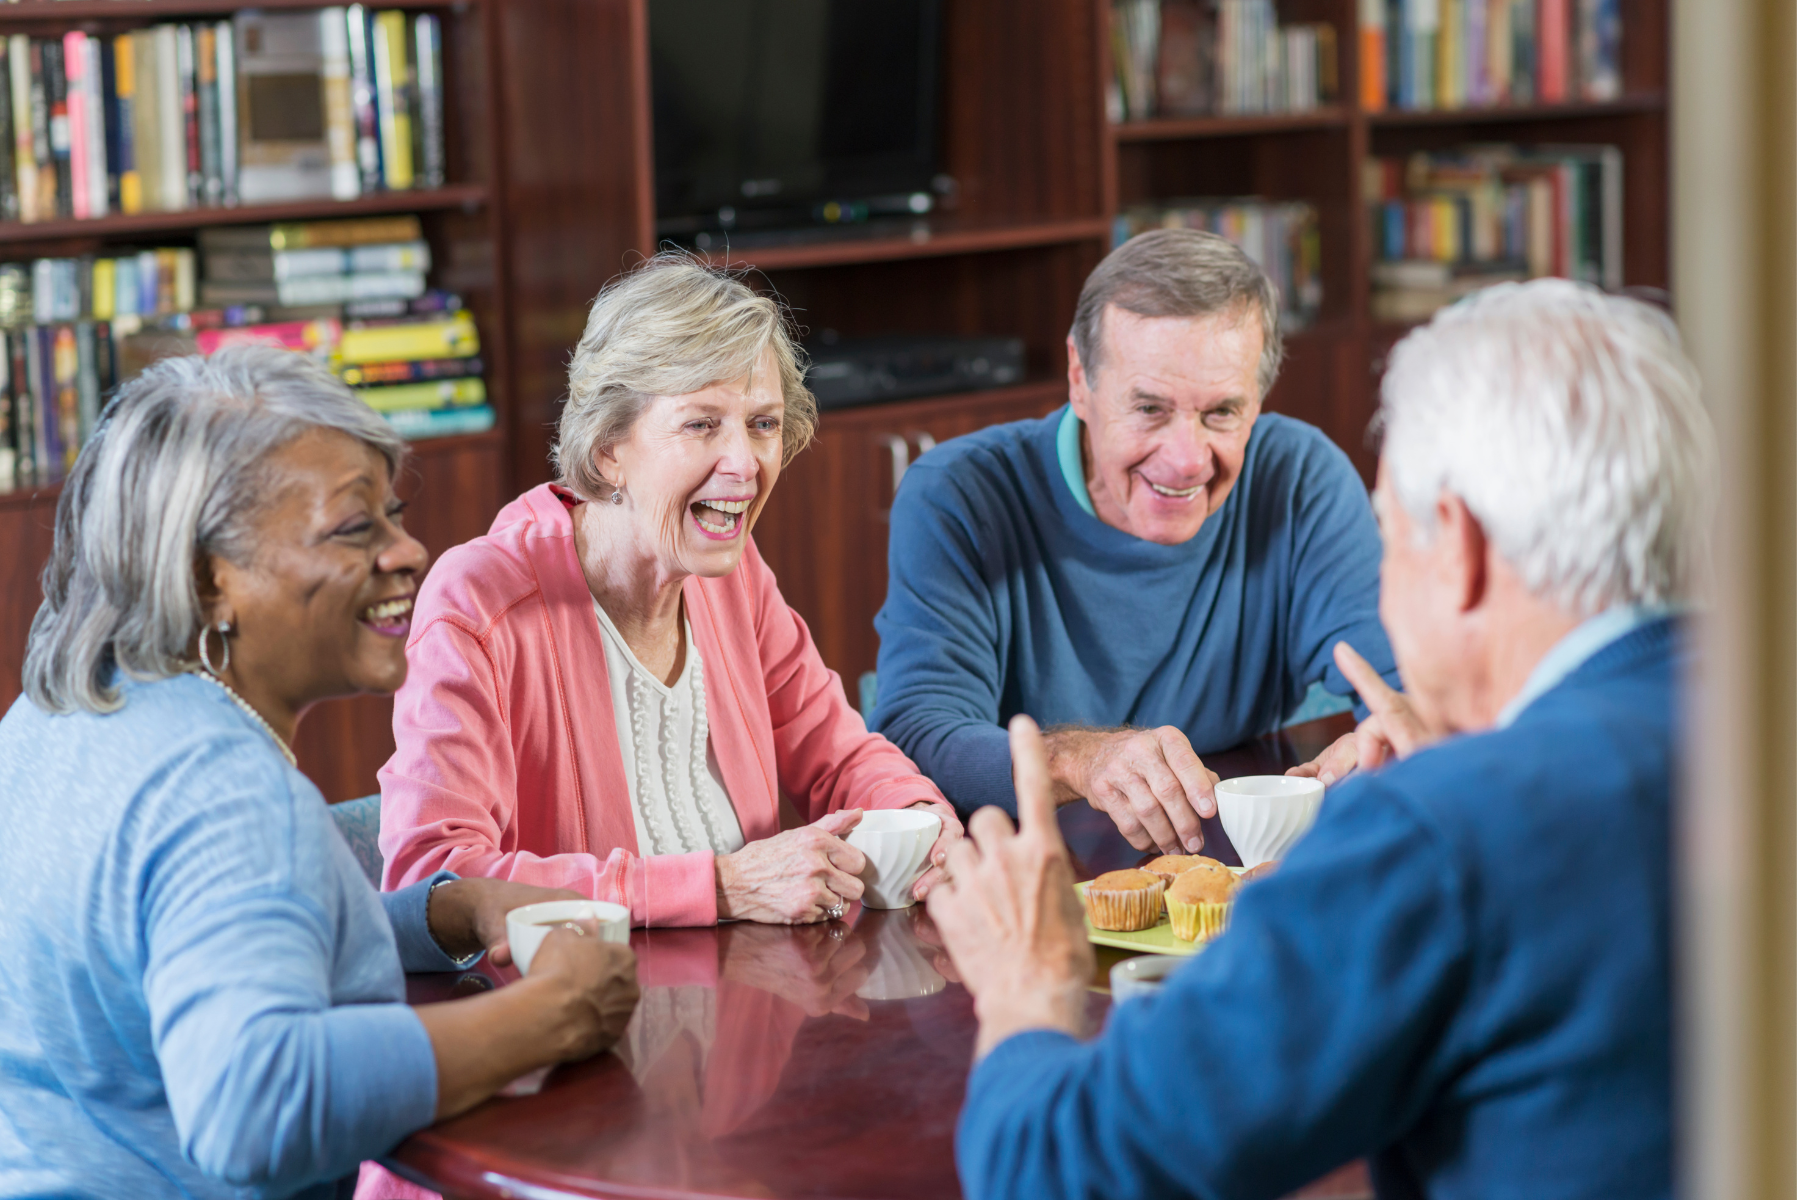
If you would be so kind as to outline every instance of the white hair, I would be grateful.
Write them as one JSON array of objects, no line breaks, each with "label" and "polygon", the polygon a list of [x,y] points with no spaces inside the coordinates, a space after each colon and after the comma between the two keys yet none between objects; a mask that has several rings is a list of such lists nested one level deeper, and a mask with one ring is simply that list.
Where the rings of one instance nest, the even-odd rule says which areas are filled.
[{"label": "white hair", "polygon": [[31,626],[23,673],[24,691],[39,708],[53,712],[116,710],[122,702],[113,678],[115,669],[137,679],[165,678],[189,668],[188,650],[204,619],[196,574],[212,555],[246,566],[254,559],[253,522],[268,497],[268,454],[315,427],[340,431],[377,450],[396,471],[406,448],[393,429],[325,368],[294,352],[264,347],[246,347],[158,361],[121,387],[77,458],[57,505],[53,550],[42,576],[44,599]]},{"label": "white hair", "polygon": [[1619,604],[1658,605],[1691,596],[1712,477],[1714,438],[1700,398],[1699,373],[1683,352],[1673,321],[1649,305],[1565,280],[1544,279],[1485,289],[1444,310],[1395,346],[1381,388],[1382,459],[1394,493],[1424,537],[1435,531],[1434,506],[1444,492],[1460,498],[1531,593],[1579,617]]},{"label": "white hair", "polygon": [[790,331],[787,315],[776,299],[756,294],[739,276],[684,251],[663,251],[606,284],[594,302],[569,368],[569,389],[551,456],[560,483],[588,501],[603,500],[612,489],[594,461],[597,451],[624,440],[648,403],[655,397],[686,395],[722,382],[750,379],[766,351],[772,349],[784,405],[782,424],[784,465],[809,443],[816,425],[816,404],[804,381],[805,363]]}]

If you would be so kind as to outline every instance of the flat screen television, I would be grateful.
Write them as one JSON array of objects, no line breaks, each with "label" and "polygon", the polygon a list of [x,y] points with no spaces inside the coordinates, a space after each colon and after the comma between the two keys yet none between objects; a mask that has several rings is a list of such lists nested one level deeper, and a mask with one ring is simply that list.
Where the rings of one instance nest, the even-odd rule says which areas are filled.
[{"label": "flat screen television", "polygon": [[816,228],[931,211],[937,174],[942,0],[648,0],[658,235],[705,246],[740,231]]}]

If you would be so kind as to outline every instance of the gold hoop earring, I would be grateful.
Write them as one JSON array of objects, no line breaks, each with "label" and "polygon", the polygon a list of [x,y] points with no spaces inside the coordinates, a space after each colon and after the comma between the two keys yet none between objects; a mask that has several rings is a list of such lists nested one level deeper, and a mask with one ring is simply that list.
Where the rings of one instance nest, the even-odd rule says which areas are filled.
[{"label": "gold hoop earring", "polygon": [[215,628],[203,625],[198,639],[198,651],[202,666],[211,676],[221,677],[224,671],[229,670],[230,658],[230,649],[227,635],[230,629],[228,622],[220,621],[216,627],[222,647],[222,661],[217,667],[213,663],[209,654],[207,634]]}]

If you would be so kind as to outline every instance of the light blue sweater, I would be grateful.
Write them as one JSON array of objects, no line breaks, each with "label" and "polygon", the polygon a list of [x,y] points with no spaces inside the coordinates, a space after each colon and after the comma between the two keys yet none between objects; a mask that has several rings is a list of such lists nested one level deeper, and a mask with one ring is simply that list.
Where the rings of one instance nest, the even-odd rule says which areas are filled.
[{"label": "light blue sweater", "polygon": [[426,883],[382,897],[370,886],[312,784],[284,761],[269,737],[211,683],[186,676],[150,683],[125,683],[126,705],[114,714],[49,715],[21,697],[0,722],[0,888],[0,1197],[269,1197],[319,1193],[433,1118],[437,1084],[431,1043],[405,999],[403,971],[452,968],[424,928]]}]

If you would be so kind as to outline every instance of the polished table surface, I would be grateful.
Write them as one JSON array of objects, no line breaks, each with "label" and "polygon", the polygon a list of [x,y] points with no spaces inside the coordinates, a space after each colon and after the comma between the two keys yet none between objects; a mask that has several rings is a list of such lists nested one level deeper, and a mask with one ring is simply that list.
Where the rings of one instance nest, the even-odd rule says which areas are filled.
[{"label": "polished table surface", "polygon": [[[839,923],[791,928],[750,925],[633,931],[643,995],[626,1035],[612,1052],[526,1080],[469,1113],[416,1134],[395,1151],[389,1165],[454,1197],[602,1197],[638,1200],[699,1196],[907,1200],[959,1196],[952,1141],[977,1030],[969,995],[960,985],[923,906],[887,912],[853,906]],[[1276,772],[1308,758],[1351,725],[1346,715],[1300,726],[1205,760],[1222,777]],[[1143,861],[1102,814],[1078,803],[1059,816],[1081,878]],[[516,979],[513,971],[487,968],[464,976],[418,976],[408,982],[415,1003]],[[1369,1184],[1360,1164],[1353,1164],[1299,1193],[1309,1197],[1366,1197]],[[1095,1029],[1106,1019],[1105,971],[1124,954],[1103,950],[1089,1017]],[[1206,823],[1207,852],[1233,865],[1238,861],[1216,819]]]}]

